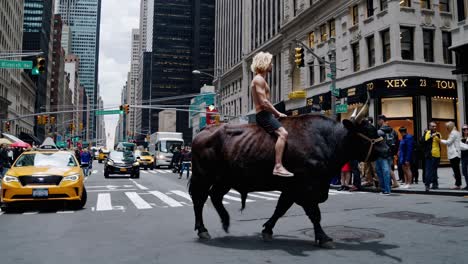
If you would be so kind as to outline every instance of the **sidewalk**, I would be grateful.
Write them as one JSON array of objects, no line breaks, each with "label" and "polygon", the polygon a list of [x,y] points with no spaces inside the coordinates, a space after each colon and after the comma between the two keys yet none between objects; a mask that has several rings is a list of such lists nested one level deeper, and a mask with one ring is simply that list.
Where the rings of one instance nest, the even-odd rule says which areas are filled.
[{"label": "sidewalk", "polygon": [[[412,184],[411,188],[407,189],[397,188],[392,188],[392,193],[400,193],[423,194],[435,195],[458,196],[466,196],[468,199],[468,191],[464,190],[451,190],[450,188],[454,186],[455,180],[453,176],[453,172],[451,168],[447,167],[447,168],[438,168],[439,186],[439,190],[430,190],[429,192],[425,192],[425,186],[422,180],[422,170],[419,170],[419,184]],[[363,187],[361,191],[374,192],[380,192],[380,189],[376,189],[375,187]],[[464,178],[462,175],[462,189],[467,185]],[[331,185],[331,188],[338,189],[340,186]],[[399,179],[397,170],[395,170],[396,178]]]}]

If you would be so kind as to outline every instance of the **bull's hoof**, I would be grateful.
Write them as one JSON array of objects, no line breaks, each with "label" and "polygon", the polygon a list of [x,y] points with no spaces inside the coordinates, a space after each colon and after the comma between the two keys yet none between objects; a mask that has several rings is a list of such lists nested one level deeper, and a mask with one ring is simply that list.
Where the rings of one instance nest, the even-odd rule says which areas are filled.
[{"label": "bull's hoof", "polygon": [[264,242],[271,242],[273,239],[273,235],[272,233],[262,232],[262,237]]},{"label": "bull's hoof", "polygon": [[317,245],[322,248],[327,249],[334,249],[336,248],[335,243],[331,240],[327,240],[325,241],[317,241]]},{"label": "bull's hoof", "polygon": [[222,224],[222,226],[223,230],[227,233],[229,233],[229,226],[231,225],[227,224]]},{"label": "bull's hoof", "polygon": [[203,240],[207,240],[211,239],[211,238],[210,234],[206,231],[202,232],[199,232],[198,234],[199,238]]}]

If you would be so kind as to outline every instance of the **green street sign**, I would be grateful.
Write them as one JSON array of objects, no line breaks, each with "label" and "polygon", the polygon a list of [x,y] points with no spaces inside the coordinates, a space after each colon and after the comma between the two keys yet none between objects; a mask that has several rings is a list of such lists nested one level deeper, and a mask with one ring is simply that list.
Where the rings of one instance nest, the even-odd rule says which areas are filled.
[{"label": "green street sign", "polygon": [[338,89],[335,89],[331,90],[332,95],[336,97],[339,97],[340,95],[340,90]]},{"label": "green street sign", "polygon": [[22,61],[4,60],[0,60],[0,68],[7,69],[32,69],[33,67],[33,62],[31,61]]},{"label": "green street sign", "polygon": [[336,113],[347,113],[348,111],[348,105],[346,104],[338,104],[340,105],[336,105]]},{"label": "green street sign", "polygon": [[108,115],[119,114],[123,114],[123,111],[119,110],[98,110],[94,113],[97,115]]}]

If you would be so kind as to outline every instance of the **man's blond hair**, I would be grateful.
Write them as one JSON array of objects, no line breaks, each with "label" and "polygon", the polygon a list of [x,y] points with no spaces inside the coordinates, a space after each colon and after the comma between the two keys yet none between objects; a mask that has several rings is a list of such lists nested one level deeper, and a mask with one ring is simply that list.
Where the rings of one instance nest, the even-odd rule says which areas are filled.
[{"label": "man's blond hair", "polygon": [[267,52],[258,52],[254,57],[251,66],[251,71],[254,73],[262,73],[267,71],[272,61],[273,55]]}]

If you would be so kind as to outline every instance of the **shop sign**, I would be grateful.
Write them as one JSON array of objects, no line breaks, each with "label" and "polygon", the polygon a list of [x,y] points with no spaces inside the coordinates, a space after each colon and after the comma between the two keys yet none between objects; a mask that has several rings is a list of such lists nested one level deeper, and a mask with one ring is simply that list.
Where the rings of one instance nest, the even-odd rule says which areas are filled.
[{"label": "shop sign", "polygon": [[340,105],[336,105],[336,113],[347,113],[348,111],[348,105],[346,104],[338,104]]},{"label": "shop sign", "polygon": [[403,78],[377,79],[370,82],[366,83],[366,87],[369,91],[379,87],[383,87],[389,89],[403,89],[408,88],[425,89],[429,88],[430,89],[456,89],[457,85],[455,80],[437,79],[430,78],[410,77]]}]

